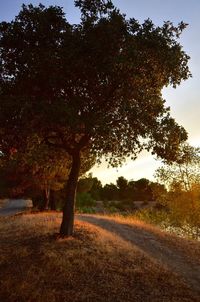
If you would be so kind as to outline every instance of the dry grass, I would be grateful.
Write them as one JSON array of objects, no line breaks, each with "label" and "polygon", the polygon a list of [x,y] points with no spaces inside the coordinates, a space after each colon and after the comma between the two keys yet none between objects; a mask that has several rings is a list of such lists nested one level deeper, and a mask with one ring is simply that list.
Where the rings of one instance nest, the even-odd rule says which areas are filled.
[{"label": "dry grass", "polygon": [[118,223],[127,225],[134,226],[134,228],[142,229],[148,233],[154,234],[159,237],[159,241],[163,242],[163,245],[171,247],[176,248],[177,251],[181,251],[186,257],[200,264],[200,243],[195,240],[191,239],[190,240],[185,238],[179,237],[175,234],[174,233],[170,233],[170,234],[157,226],[150,224],[138,219],[133,216],[124,216],[117,214],[116,215],[108,216],[104,215],[105,218],[110,219]]},{"label": "dry grass", "polygon": [[163,301],[182,302],[199,300],[176,275],[160,266],[154,261],[129,245],[122,240],[108,232],[83,222],[76,222],[75,236],[66,240],[56,240],[52,234],[58,230],[61,218],[59,214],[29,214],[0,219],[0,230],[1,234],[0,245],[0,283],[0,302],[58,302],[63,301],[72,302],[105,302],[119,301],[128,302]]}]

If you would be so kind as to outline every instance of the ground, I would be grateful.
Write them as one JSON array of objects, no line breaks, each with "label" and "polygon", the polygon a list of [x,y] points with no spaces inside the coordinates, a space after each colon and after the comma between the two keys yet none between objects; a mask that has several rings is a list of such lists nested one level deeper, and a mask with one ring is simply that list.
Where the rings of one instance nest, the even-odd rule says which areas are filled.
[{"label": "ground", "polygon": [[62,301],[71,302],[84,302],[124,301],[128,302],[165,301],[180,302],[189,301],[200,301],[200,273],[200,243],[175,237],[138,221],[129,221],[118,218],[114,218],[91,215],[80,215],[76,218],[74,238],[56,240],[55,234],[58,230],[61,220],[61,215],[57,213],[44,213],[42,214],[26,214],[0,218],[0,230],[1,234],[0,245],[0,302],[7,302],[36,302],[58,302]]}]

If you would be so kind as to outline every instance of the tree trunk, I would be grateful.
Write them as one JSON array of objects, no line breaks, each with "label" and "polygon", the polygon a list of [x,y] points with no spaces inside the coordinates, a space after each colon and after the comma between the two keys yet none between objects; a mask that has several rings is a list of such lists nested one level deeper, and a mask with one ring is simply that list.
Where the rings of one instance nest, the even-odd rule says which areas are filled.
[{"label": "tree trunk", "polygon": [[56,210],[55,195],[55,191],[54,190],[50,190],[50,209],[52,210]]},{"label": "tree trunk", "polygon": [[80,152],[78,151],[73,153],[72,158],[72,165],[67,184],[66,201],[63,210],[63,216],[60,231],[60,235],[63,236],[68,237],[72,235],[73,234],[74,218],[74,212],[75,204],[76,192],[80,167]]},{"label": "tree trunk", "polygon": [[45,189],[45,210],[48,210],[49,206],[50,196],[50,187],[48,183]]}]

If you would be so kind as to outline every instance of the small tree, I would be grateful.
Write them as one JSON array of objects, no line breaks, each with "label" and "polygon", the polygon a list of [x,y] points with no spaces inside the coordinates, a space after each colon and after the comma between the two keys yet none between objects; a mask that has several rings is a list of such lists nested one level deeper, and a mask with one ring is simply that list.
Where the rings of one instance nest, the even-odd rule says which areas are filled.
[{"label": "small tree", "polygon": [[200,228],[200,149],[198,148],[192,147],[187,144],[184,144],[181,149],[180,155],[175,163],[171,164],[166,164],[162,167],[157,170],[156,173],[157,178],[168,187],[168,194],[165,195],[162,201],[169,208],[170,212],[170,218],[173,224],[177,225],[182,227],[184,231],[188,232],[194,231],[192,235],[194,237],[198,237]]},{"label": "small tree", "polygon": [[0,121],[1,147],[2,151],[7,152],[12,148],[19,150],[23,148],[31,132],[38,133],[43,137],[47,145],[63,149],[71,158],[71,167],[67,183],[67,193],[60,233],[69,237],[73,232],[74,214],[74,202],[81,161],[80,154],[86,147],[99,161],[102,156],[106,156],[110,164],[115,166],[122,163],[127,156],[137,157],[138,152],[145,148],[162,158],[174,160],[178,154],[180,142],[184,141],[187,137],[185,130],[181,127],[170,117],[169,108],[165,107],[161,92],[164,86],[172,85],[175,87],[190,76],[187,64],[189,58],[182,49],[177,40],[185,26],[182,22],[176,27],[166,21],[162,27],[155,27],[151,20],[147,20],[141,25],[134,19],[127,20],[113,5],[111,1],[95,0],[76,0],[75,5],[81,9],[81,23],[77,25],[70,25],[66,20],[60,7],[24,6],[14,21],[7,23],[3,21],[0,25],[0,58],[1,62],[0,89]]},{"label": "small tree", "polygon": [[161,167],[156,170],[155,175],[159,180],[160,182],[165,184],[168,188],[176,186],[185,191],[190,191],[194,188],[195,184],[200,184],[200,148],[195,148],[186,143],[181,146],[180,153],[176,160],[172,163],[166,163]]}]

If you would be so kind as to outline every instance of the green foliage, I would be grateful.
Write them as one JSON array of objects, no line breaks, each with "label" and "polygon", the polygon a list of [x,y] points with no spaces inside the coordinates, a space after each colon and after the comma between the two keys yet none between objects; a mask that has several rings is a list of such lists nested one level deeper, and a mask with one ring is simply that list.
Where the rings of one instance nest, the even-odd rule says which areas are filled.
[{"label": "green foliage", "polygon": [[91,207],[87,207],[83,206],[84,207],[79,207],[78,209],[78,213],[91,214],[95,214],[95,209]]},{"label": "green foliage", "polygon": [[128,181],[123,177],[119,177],[116,182],[118,190],[118,194],[120,199],[121,200],[127,197],[127,195]]},{"label": "green foliage", "polygon": [[111,183],[112,184],[107,184],[103,187],[101,195],[103,200],[117,200],[119,199],[118,194],[118,190],[116,186],[117,185],[115,185]]},{"label": "green foliage", "polygon": [[91,189],[93,185],[93,180],[90,176],[90,178],[81,178],[78,183],[77,192],[80,193],[89,192]]},{"label": "green foliage", "polygon": [[97,201],[97,200],[101,200],[102,186],[101,182],[95,177],[92,176],[92,174],[90,174],[86,176],[79,179],[78,183],[77,192],[79,193],[86,192],[90,194],[93,199]]},{"label": "green foliage", "polygon": [[91,195],[94,200],[101,200],[102,198],[102,186],[101,181],[97,180],[99,179],[95,177],[91,178],[93,179],[93,184],[89,192],[90,192]]},{"label": "green foliage", "polygon": [[130,190],[133,195],[134,200],[143,201],[148,201],[153,200],[151,185],[151,182],[148,180],[144,178],[142,178],[137,181],[131,182],[129,186],[130,188]]},{"label": "green foliage", "polygon": [[77,193],[77,197],[76,204],[77,208],[90,207],[92,207],[96,205],[95,201],[93,199],[89,193],[83,192],[81,193]]},{"label": "green foliage", "polygon": [[135,157],[142,148],[150,149],[161,158],[172,160],[176,158],[179,150],[179,143],[187,138],[185,130],[177,125],[175,121],[169,116],[169,109],[164,106],[164,101],[161,96],[162,88],[170,84],[174,86],[191,76],[187,65],[189,58],[183,50],[177,40],[185,26],[182,22],[176,27],[169,22],[164,23],[163,27],[155,27],[151,20],[147,20],[141,25],[134,19],[127,20],[113,5],[111,1],[88,1],[84,0],[75,2],[82,12],[82,22],[78,25],[71,25],[66,21],[62,8],[55,6],[45,7],[41,5],[34,7],[33,5],[23,6],[17,17],[11,22],[1,22],[0,27],[0,59],[2,64],[1,69],[0,105],[1,147],[3,152],[10,152],[11,148],[22,149],[29,136],[36,133],[43,136],[45,142],[49,145],[62,148],[71,155],[74,150],[81,150],[86,147],[99,158],[103,155],[107,156],[113,165],[120,163],[129,155]]},{"label": "green foliage", "polygon": [[155,182],[150,182],[149,180],[145,179],[140,179],[136,181],[131,180],[131,181],[126,180],[124,177],[119,177],[117,180],[117,185],[111,184],[106,184],[101,190],[101,196],[103,200],[112,200],[123,201],[125,205],[127,200],[128,201],[156,201],[163,193],[164,195],[166,191],[165,186]]}]

